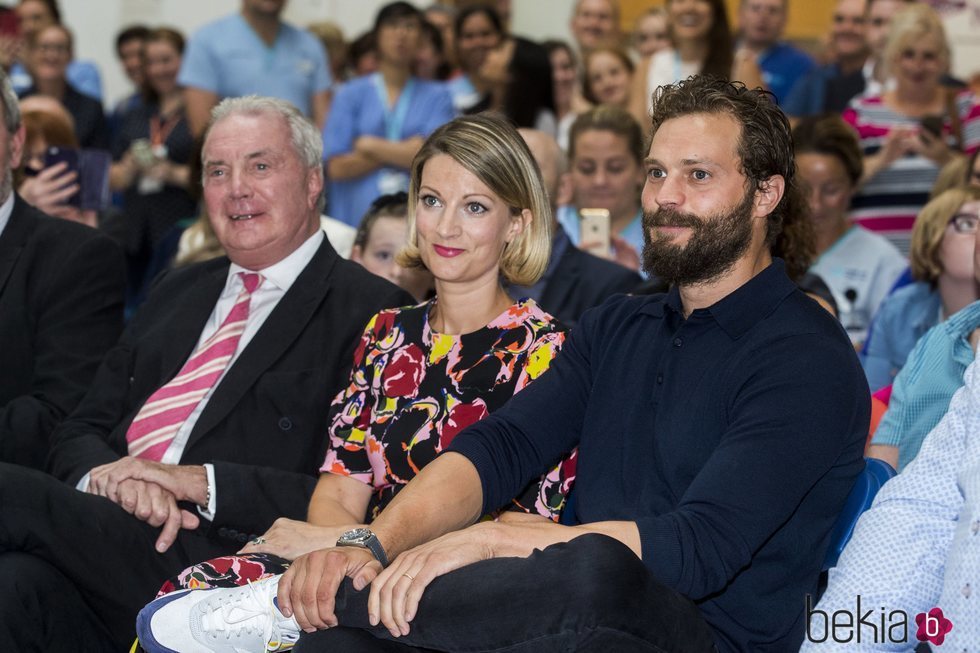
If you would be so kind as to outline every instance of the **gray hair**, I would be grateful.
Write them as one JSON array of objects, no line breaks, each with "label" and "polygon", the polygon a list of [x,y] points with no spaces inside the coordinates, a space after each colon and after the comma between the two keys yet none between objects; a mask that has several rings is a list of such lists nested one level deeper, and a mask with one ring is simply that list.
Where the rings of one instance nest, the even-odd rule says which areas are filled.
[{"label": "gray hair", "polygon": [[321,135],[313,123],[292,104],[282,99],[255,95],[238,97],[225,99],[212,109],[210,120],[204,134],[205,142],[213,126],[224,119],[233,115],[255,115],[270,114],[279,116],[287,122],[291,135],[291,139],[296,153],[309,169],[319,168],[322,164],[323,152]]},{"label": "gray hair", "polygon": [[[227,98],[214,107],[211,112],[211,117],[204,134],[202,143],[206,141],[210,132],[219,121],[234,115],[272,115],[281,117],[287,123],[295,153],[308,169],[322,172],[323,147],[320,133],[313,123],[295,106],[289,102],[278,98],[254,95]],[[321,191],[316,208],[318,213],[323,213],[325,198]],[[202,147],[201,158],[204,163],[204,151]]]},{"label": "gray hair", "polygon": [[21,114],[18,99],[13,89],[12,84],[8,76],[0,69],[0,100],[2,102],[4,125],[9,135],[12,134],[18,130],[21,124]]}]

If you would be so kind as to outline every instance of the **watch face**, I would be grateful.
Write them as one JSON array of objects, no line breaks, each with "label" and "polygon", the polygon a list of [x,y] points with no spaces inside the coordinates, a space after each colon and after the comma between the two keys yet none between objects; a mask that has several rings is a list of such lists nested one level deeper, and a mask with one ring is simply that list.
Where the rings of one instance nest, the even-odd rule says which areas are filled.
[{"label": "watch face", "polygon": [[372,535],[371,531],[365,528],[357,528],[346,532],[342,535],[338,541],[338,545],[354,545],[363,546]]}]

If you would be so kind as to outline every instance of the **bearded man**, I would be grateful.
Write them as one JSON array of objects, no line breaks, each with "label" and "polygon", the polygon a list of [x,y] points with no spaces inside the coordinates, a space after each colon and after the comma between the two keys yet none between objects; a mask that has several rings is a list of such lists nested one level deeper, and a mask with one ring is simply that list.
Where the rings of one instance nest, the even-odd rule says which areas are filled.
[{"label": "bearded man", "polygon": [[[447,452],[425,468],[366,530],[341,537],[338,547],[298,558],[271,594],[258,583],[242,590],[211,590],[151,604],[143,612],[143,645],[170,632],[188,632],[187,612],[205,610],[227,636],[236,628],[304,629],[295,651],[558,651],[785,651],[798,649],[803,639],[805,597],[814,593],[833,524],[863,464],[862,451],[869,420],[869,397],[861,368],[841,326],[796,287],[768,250],[797,191],[789,125],[768,94],[712,78],[696,77],[662,89],[656,101],[643,200],[647,241],[644,257],[650,272],[675,285],[668,294],[649,297],[615,296],[582,317],[550,371],[498,412],[461,433]],[[578,445],[576,484],[560,525],[516,518],[473,523],[501,506],[527,482]],[[202,650],[178,642],[150,650]],[[269,621],[232,619],[265,612]]]}]

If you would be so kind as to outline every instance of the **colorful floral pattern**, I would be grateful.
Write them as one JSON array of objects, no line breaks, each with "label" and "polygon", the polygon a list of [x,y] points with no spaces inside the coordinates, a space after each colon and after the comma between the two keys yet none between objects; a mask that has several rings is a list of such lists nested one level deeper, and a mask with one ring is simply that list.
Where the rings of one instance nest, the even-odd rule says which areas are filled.
[{"label": "colorful floral pattern", "polygon": [[[459,336],[439,333],[431,329],[428,319],[434,300],[415,307],[380,312],[368,323],[355,354],[355,365],[348,385],[334,398],[330,427],[330,445],[321,471],[350,476],[376,488],[365,519],[370,522],[401,488],[442,451],[462,429],[490,414],[548,369],[564,341],[565,330],[532,300],[517,302],[480,330]],[[571,479],[564,476],[575,467],[562,464],[546,477],[546,490],[535,483],[525,496],[543,496],[518,502],[522,508],[556,519]]]}]

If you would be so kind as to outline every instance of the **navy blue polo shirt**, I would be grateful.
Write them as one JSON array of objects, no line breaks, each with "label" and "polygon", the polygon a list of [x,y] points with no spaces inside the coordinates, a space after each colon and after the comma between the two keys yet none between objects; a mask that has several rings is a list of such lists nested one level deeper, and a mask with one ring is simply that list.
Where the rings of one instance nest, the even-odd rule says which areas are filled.
[{"label": "navy blue polo shirt", "polygon": [[617,296],[585,314],[548,372],[497,412],[461,433],[449,447],[474,463],[483,484],[484,513],[501,506],[573,447],[579,446],[575,510],[578,523],[626,519],[638,523],[644,564],[658,580],[695,601],[715,633],[720,651],[797,650],[803,639],[805,594],[814,593],[830,530],[863,463],[862,454],[870,416],[869,390],[856,355],[839,323],[791,282],[778,260],[710,308],[696,310],[685,320],[677,288],[665,295],[639,297]]}]

